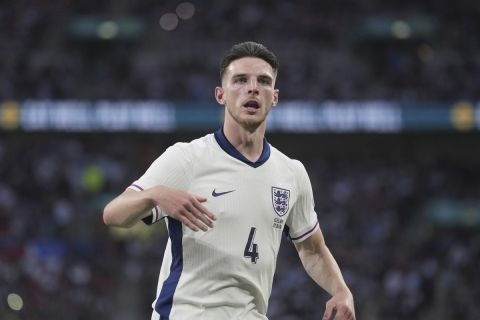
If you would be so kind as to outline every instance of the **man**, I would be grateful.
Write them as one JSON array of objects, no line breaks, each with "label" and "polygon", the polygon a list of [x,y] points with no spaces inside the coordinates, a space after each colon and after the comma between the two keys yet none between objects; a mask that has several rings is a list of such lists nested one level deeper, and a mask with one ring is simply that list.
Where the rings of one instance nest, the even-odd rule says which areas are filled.
[{"label": "man", "polygon": [[205,319],[210,320],[265,319],[282,231],[286,233],[295,244],[304,267],[316,283],[332,295],[326,306],[324,319],[355,319],[352,295],[344,281],[339,268],[324,241],[315,213],[311,185],[305,169],[299,161],[290,159],[271,146],[265,139],[266,119],[271,108],[277,105],[279,92],[275,88],[278,65],[276,56],[261,44],[247,42],[234,45],[223,59],[220,67],[221,87],[215,87],[215,99],[226,108],[223,129],[188,143],[177,143],[166,150],[150,167],[145,174],[105,207],[104,220],[107,225],[129,227],[141,219],[148,225],[166,217],[169,237],[160,273],[156,299],[153,305],[152,319]]}]

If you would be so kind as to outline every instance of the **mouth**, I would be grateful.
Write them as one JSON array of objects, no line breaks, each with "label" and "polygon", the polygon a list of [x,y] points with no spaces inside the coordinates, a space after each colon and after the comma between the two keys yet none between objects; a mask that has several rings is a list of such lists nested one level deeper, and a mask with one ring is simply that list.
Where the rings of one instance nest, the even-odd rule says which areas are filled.
[{"label": "mouth", "polygon": [[258,102],[254,100],[251,100],[247,101],[244,105],[243,103],[243,107],[244,107],[250,110],[256,110],[260,108],[260,106]]}]

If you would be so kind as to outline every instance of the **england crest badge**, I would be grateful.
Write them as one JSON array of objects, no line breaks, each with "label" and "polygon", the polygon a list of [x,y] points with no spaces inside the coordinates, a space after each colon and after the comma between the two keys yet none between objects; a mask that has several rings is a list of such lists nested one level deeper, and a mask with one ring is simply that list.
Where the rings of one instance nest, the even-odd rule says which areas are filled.
[{"label": "england crest badge", "polygon": [[272,202],[274,210],[279,216],[283,216],[284,215],[288,212],[289,206],[290,192],[289,190],[275,187],[272,187]]}]

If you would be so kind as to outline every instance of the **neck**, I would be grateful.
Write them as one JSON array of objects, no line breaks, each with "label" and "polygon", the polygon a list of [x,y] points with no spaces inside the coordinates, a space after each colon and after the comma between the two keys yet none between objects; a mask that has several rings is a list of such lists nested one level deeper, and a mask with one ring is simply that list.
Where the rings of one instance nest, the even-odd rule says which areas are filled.
[{"label": "neck", "polygon": [[257,161],[260,157],[262,153],[263,149],[263,142],[265,134],[265,123],[263,123],[252,131],[246,129],[241,126],[236,122],[232,121],[234,123],[229,123],[225,122],[223,130],[225,135],[228,140],[244,157],[253,162]]}]

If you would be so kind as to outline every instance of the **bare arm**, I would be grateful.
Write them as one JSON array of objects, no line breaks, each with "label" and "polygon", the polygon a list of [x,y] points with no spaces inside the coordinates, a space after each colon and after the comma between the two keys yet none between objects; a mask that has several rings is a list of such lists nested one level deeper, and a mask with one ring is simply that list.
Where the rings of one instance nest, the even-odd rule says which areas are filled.
[{"label": "bare arm", "polygon": [[353,297],[344,280],[338,265],[325,243],[322,232],[318,229],[314,234],[305,240],[295,245],[303,265],[306,271],[309,275],[317,284],[333,296],[327,303],[325,313],[323,319],[350,320],[355,320],[355,315]]},{"label": "bare arm", "polygon": [[212,220],[215,220],[215,216],[200,203],[207,201],[207,198],[189,194],[183,191],[170,188],[163,186],[157,186],[140,192],[128,189],[114,199],[104,208],[103,217],[105,224],[112,226],[125,227],[130,227],[151,213],[152,208],[159,206],[161,210],[169,216],[178,220],[194,231],[202,230],[206,231],[209,227],[213,227]]}]

